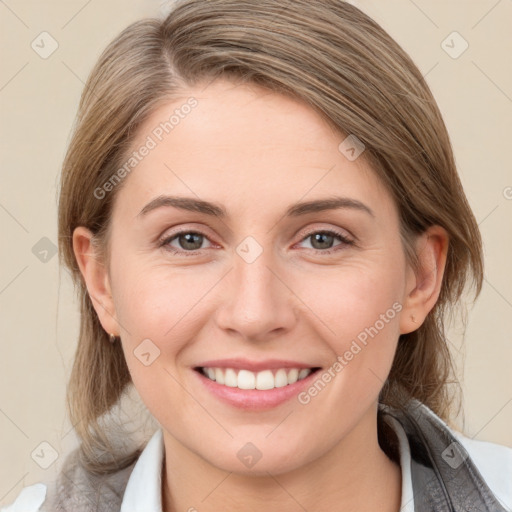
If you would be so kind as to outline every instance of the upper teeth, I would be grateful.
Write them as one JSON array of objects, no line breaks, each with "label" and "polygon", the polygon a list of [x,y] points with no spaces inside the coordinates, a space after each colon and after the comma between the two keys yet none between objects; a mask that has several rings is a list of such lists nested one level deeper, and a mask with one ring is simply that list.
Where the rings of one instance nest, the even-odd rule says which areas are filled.
[{"label": "upper teeth", "polygon": [[272,370],[264,370],[256,373],[248,370],[238,370],[238,375],[236,370],[231,368],[218,368],[202,367],[202,373],[210,379],[227,386],[232,387],[237,387],[241,389],[250,389],[267,390],[292,384],[308,376],[312,371],[312,369],[300,369],[295,368],[289,369],[278,369],[274,374]]}]

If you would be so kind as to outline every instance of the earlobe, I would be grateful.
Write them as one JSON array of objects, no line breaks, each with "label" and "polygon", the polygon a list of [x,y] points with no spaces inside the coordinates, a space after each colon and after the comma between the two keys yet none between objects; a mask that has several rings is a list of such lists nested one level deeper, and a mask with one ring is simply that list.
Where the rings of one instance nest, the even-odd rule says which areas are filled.
[{"label": "earlobe", "polygon": [[73,248],[76,260],[86,286],[94,308],[103,327],[107,333],[115,333],[119,332],[119,328],[115,312],[115,307],[111,290],[110,280],[105,263],[99,257],[96,249],[92,241],[92,232],[84,227],[80,226],[75,229],[73,233]]},{"label": "earlobe", "polygon": [[449,236],[445,229],[438,225],[432,226],[419,237],[416,243],[416,252],[418,260],[418,269],[415,273],[412,268],[408,266],[405,295],[400,321],[400,333],[405,334],[413,331],[420,327],[428,314],[437,302],[440,293],[447,257],[449,241]]}]

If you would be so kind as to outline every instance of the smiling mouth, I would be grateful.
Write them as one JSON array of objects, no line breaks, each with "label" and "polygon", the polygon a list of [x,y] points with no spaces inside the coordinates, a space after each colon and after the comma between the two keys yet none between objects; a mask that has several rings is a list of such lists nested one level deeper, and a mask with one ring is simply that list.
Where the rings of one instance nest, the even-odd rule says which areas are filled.
[{"label": "smiling mouth", "polygon": [[253,389],[260,390],[268,390],[288,386],[307,377],[320,369],[319,367],[307,368],[287,368],[271,369],[255,372],[243,369],[203,367],[196,367],[194,369],[210,380],[214,381],[218,384],[229,387],[247,390]]}]

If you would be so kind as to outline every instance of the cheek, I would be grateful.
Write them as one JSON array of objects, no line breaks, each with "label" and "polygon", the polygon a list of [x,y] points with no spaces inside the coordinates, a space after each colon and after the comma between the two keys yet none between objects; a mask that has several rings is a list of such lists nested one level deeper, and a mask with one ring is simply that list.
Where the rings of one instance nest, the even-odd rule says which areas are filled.
[{"label": "cheek", "polygon": [[[354,338],[376,323],[379,330],[398,332],[398,310],[402,308],[396,305],[402,300],[401,291],[403,287],[403,275],[398,268],[386,268],[381,265],[369,265],[362,262],[340,268],[328,273],[311,273],[295,282],[294,290],[305,305],[304,313],[309,317],[313,314],[317,319],[315,323],[319,324],[326,339],[333,339],[333,346],[342,349]],[[382,325],[381,315],[384,315],[385,330]]]},{"label": "cheek", "polygon": [[219,276],[215,273],[190,269],[178,269],[163,265],[155,266],[146,265],[142,267],[135,264],[131,266],[125,263],[122,276],[119,268],[115,298],[117,319],[122,327],[123,348],[127,365],[130,371],[134,384],[150,409],[156,411],[162,402],[162,397],[153,391],[159,389],[166,394],[166,402],[177,404],[182,394],[177,382],[185,377],[184,371],[188,371],[183,360],[191,343],[198,338],[201,329],[212,315],[213,308],[212,295],[206,294],[218,284]]},{"label": "cheek", "polygon": [[[321,392],[323,399],[342,415],[348,410],[354,411],[375,399],[386,379],[392,364],[399,336],[399,318],[402,307],[400,290],[403,284],[403,275],[399,267],[389,267],[381,265],[366,265],[360,264],[347,267],[335,273],[328,279],[313,278],[302,281],[303,286],[297,294],[301,297],[307,297],[306,303],[314,312],[319,335],[329,347],[331,354],[331,365],[327,370],[328,375],[324,376],[328,392]],[[304,401],[313,400],[318,390],[313,389],[304,397]],[[323,384],[318,384],[317,389],[323,389]]]},{"label": "cheek", "polygon": [[121,325],[131,334],[127,335],[135,342],[137,338],[143,339],[147,338],[159,340],[173,336],[173,331],[178,331],[190,322],[189,317],[194,308],[210,285],[205,275],[189,269],[187,273],[162,265],[158,266],[142,265],[135,262],[131,265],[127,263],[118,272],[115,293],[115,301],[117,317]]},{"label": "cheek", "polygon": [[174,410],[185,412],[190,405],[178,382],[183,380],[183,376],[180,361],[181,354],[196,335],[199,323],[200,299],[212,284],[202,276],[191,277],[192,271],[187,275],[162,266],[141,268],[125,266],[123,280],[120,271],[118,275],[120,285],[116,289],[116,311],[119,323],[123,326],[123,348],[125,357],[134,385],[148,409],[157,418],[162,420],[162,415]]}]

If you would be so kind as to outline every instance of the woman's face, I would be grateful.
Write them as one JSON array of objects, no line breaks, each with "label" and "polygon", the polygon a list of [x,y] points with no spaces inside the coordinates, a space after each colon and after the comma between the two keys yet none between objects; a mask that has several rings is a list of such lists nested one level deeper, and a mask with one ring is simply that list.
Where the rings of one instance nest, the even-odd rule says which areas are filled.
[{"label": "woman's face", "polygon": [[[217,81],[207,87],[187,90],[182,99],[161,106],[141,128],[133,148],[140,160],[125,178],[113,208],[109,286],[116,325],[101,307],[96,308],[106,329],[120,334],[125,357],[135,385],[145,404],[164,429],[164,440],[226,471],[276,474],[297,468],[322,456],[349,436],[362,443],[376,417],[377,398],[390,370],[399,335],[407,330],[404,318],[407,297],[416,282],[406,262],[400,238],[398,213],[390,194],[358,155],[359,145],[351,151],[346,137],[335,132],[308,106],[253,86]],[[298,375],[294,370],[321,368],[293,384]],[[314,205],[326,200],[340,200],[334,209]],[[197,369],[207,367],[212,377],[217,373],[218,381],[211,380]],[[182,200],[181,208],[162,198],[168,196]],[[239,389],[256,385],[267,389]]]}]

